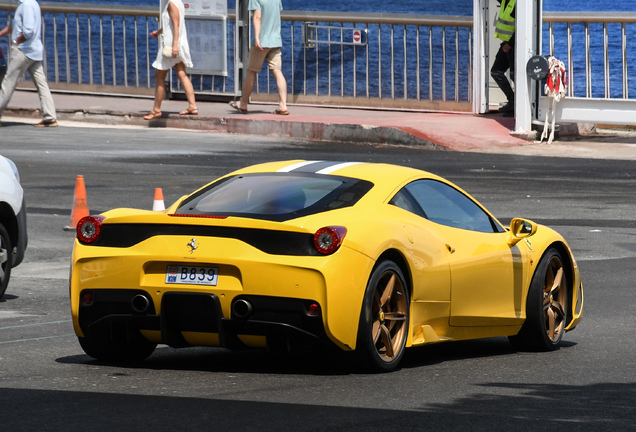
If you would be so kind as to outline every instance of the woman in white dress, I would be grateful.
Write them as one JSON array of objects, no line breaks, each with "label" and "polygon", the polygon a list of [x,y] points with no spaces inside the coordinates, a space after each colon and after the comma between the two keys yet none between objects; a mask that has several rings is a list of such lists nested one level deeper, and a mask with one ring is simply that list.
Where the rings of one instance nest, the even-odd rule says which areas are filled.
[{"label": "woman in white dress", "polygon": [[[188,101],[188,108],[178,114],[183,115],[198,115],[198,110],[195,99],[193,86],[186,72],[186,67],[193,67],[191,59],[187,37],[184,14],[185,9],[182,0],[169,0],[161,14],[160,21],[160,28],[149,34],[155,38],[161,37],[157,57],[152,66],[155,68],[155,79],[156,83],[154,105],[153,109],[142,118],[146,120],[152,120],[162,116],[161,106],[166,90],[165,85],[166,77],[173,66],[184,90]],[[168,56],[163,53],[166,46],[166,52]]]}]

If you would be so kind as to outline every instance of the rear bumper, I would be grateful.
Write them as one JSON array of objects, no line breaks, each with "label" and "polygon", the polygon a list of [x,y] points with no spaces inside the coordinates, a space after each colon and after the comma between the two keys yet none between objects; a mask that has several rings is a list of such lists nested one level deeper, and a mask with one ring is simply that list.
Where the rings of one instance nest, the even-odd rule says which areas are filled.
[{"label": "rear bumper", "polygon": [[[195,292],[167,292],[162,295],[160,314],[156,312],[151,296],[143,290],[108,289],[98,290],[83,290],[79,298],[90,292],[94,301],[89,305],[80,303],[78,318],[79,325],[84,335],[108,333],[111,329],[124,327],[131,332],[139,332],[155,342],[163,343],[176,348],[198,345],[220,346],[231,349],[239,349],[251,346],[251,340],[266,340],[267,346],[280,341],[316,344],[329,341],[325,333],[321,313],[312,308],[313,314],[309,312],[310,306],[319,304],[311,299],[284,298],[242,295],[233,299],[231,317],[223,316],[220,300],[215,294]],[[207,339],[208,343],[193,342],[192,334],[206,334],[215,336]],[[261,339],[247,338],[243,336],[257,336]]]}]

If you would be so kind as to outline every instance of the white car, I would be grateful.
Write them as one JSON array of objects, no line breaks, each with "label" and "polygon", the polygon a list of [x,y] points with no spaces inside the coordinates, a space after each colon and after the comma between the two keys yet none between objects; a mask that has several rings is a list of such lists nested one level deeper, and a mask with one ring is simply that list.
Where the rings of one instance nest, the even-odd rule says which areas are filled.
[{"label": "white car", "polygon": [[20,181],[18,170],[15,164],[10,160],[0,156],[0,299],[4,294],[10,278],[11,269],[22,262],[27,245],[26,210],[23,191]]}]

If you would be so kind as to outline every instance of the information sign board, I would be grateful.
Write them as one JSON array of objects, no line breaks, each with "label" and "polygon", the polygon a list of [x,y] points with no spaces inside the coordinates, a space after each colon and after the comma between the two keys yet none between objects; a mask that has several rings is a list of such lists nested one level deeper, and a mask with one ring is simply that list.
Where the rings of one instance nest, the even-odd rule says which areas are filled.
[{"label": "information sign board", "polygon": [[227,22],[226,17],[216,16],[192,16],[186,18],[186,26],[191,57],[193,63],[193,67],[188,69],[188,73],[198,73],[207,75],[228,76],[227,59]]},{"label": "information sign board", "polygon": [[227,0],[184,0],[185,14],[187,17],[196,16],[220,16],[227,17]]},{"label": "information sign board", "polygon": [[[227,55],[227,0],[183,0],[185,11],[185,20],[191,59],[194,66],[186,71],[190,74],[196,74],[222,76],[228,76]],[[169,0],[160,0],[160,14],[165,7]]]}]

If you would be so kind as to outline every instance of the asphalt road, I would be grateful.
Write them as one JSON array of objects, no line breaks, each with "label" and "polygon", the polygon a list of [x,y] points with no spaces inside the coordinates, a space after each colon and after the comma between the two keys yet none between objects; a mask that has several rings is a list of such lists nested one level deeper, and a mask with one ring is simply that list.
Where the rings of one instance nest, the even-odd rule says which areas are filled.
[{"label": "asphalt road", "polygon": [[[399,147],[302,142],[168,130],[77,128],[40,129],[14,123],[0,129],[0,153],[15,160],[20,170],[27,201],[30,242],[24,264],[16,268],[0,309],[0,428],[4,431],[80,431],[140,430],[291,431],[459,430],[476,431],[509,430],[636,431],[636,384],[634,294],[636,243],[636,161],[536,157],[499,154],[465,154]],[[68,298],[68,272],[74,233],[61,229],[69,224],[76,176],[84,175],[91,214],[117,207],[152,208],[155,187],[163,188],[166,204],[235,168],[267,160],[316,159],[387,162],[423,168],[448,178],[481,200],[502,222],[519,215],[554,227],[568,238],[581,268],[586,295],[584,320],[575,331],[566,334],[560,350],[550,353],[516,353],[505,338],[434,345],[408,350],[401,368],[392,374],[364,375],[328,353],[284,359],[259,351],[231,352],[221,349],[159,347],[143,365],[115,365],[97,362],[84,355],[72,331]]]}]

